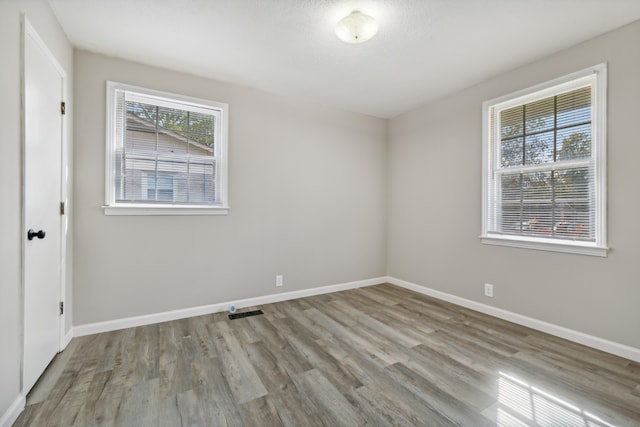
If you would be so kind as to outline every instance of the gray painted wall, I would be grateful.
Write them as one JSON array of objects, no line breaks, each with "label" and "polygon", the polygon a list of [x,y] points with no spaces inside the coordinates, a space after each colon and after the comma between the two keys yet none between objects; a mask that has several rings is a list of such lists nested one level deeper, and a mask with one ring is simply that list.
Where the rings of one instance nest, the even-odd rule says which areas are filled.
[{"label": "gray painted wall", "polygon": [[[82,51],[75,51],[75,171],[75,216],[74,324],[79,325],[270,294],[385,276],[386,172],[386,120],[291,101],[262,92]],[[230,108],[229,151],[229,197],[231,209],[229,216],[126,216],[105,216],[101,208],[104,202],[105,126],[105,80],[135,85],[228,103]],[[275,289],[275,274],[284,274],[284,287]]]},{"label": "gray painted wall", "polygon": [[[634,347],[640,348],[640,311],[637,306],[640,301],[640,219],[640,197],[637,161],[640,157],[637,126],[640,115],[640,51],[636,46],[640,37],[640,20],[622,28],[495,78],[391,120],[389,126],[388,274],[394,277]],[[608,228],[610,253],[608,258],[603,258],[483,245],[479,239],[481,227],[481,196],[482,102],[597,64],[608,62]],[[495,284],[495,297],[491,299],[483,296],[483,283]]]},{"label": "gray painted wall", "polygon": [[[2,0],[0,4],[0,52],[2,59],[0,70],[0,115],[2,122],[0,129],[0,158],[2,162],[0,169],[0,264],[0,372],[0,418],[18,397],[21,390],[22,324],[21,246],[23,233],[21,222],[22,193],[21,184],[22,169],[21,114],[21,13],[25,13],[30,22],[66,71],[69,85],[67,99],[72,99],[73,69],[73,51],[47,2],[43,0]],[[67,304],[71,303],[72,253],[72,243],[69,239],[67,243]],[[71,114],[69,110],[67,141],[70,147],[72,129]],[[72,318],[69,314],[66,319],[66,330],[70,330]]]}]

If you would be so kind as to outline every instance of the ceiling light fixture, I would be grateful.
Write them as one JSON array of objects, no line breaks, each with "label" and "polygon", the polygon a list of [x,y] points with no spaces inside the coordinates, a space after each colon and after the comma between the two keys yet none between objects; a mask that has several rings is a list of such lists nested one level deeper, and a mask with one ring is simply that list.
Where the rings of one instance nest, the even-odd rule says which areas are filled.
[{"label": "ceiling light fixture", "polygon": [[345,42],[354,44],[364,42],[372,38],[378,32],[378,24],[374,18],[361,12],[356,10],[342,19],[336,24],[335,33],[339,39]]}]

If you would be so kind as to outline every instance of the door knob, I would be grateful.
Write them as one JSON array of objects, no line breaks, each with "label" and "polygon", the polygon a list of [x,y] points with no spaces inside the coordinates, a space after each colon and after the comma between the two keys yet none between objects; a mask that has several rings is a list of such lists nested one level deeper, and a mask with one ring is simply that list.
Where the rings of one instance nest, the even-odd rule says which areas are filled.
[{"label": "door knob", "polygon": [[39,239],[44,239],[45,235],[45,231],[44,230],[40,230],[36,232],[32,229],[29,229],[27,233],[28,240],[32,241],[34,237],[37,237]]}]

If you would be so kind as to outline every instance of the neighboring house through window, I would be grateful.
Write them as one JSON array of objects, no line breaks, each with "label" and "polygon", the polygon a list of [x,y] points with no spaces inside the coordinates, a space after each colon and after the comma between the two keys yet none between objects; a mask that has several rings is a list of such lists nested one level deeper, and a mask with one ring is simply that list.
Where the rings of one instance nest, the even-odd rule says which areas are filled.
[{"label": "neighboring house through window", "polygon": [[606,91],[606,65],[602,64],[542,85],[484,103],[483,174],[483,220],[482,241],[486,243],[594,255],[606,256],[606,187],[605,183]]},{"label": "neighboring house through window", "polygon": [[228,105],[220,103],[150,90],[107,81],[107,181],[105,214],[224,214],[228,212],[226,178]]}]

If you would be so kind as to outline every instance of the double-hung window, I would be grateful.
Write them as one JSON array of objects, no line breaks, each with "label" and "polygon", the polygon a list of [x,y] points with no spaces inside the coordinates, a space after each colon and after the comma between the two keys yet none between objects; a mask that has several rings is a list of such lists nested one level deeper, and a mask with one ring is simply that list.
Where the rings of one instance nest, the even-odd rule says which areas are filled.
[{"label": "double-hung window", "polygon": [[602,64],[554,81],[484,103],[483,170],[483,226],[481,238],[484,243],[602,256],[606,256],[606,185],[605,181],[606,95],[606,65]]},{"label": "double-hung window", "polygon": [[226,214],[228,210],[227,199],[227,140],[228,106],[221,103],[145,89],[107,81],[106,201],[104,213],[134,215]]}]

